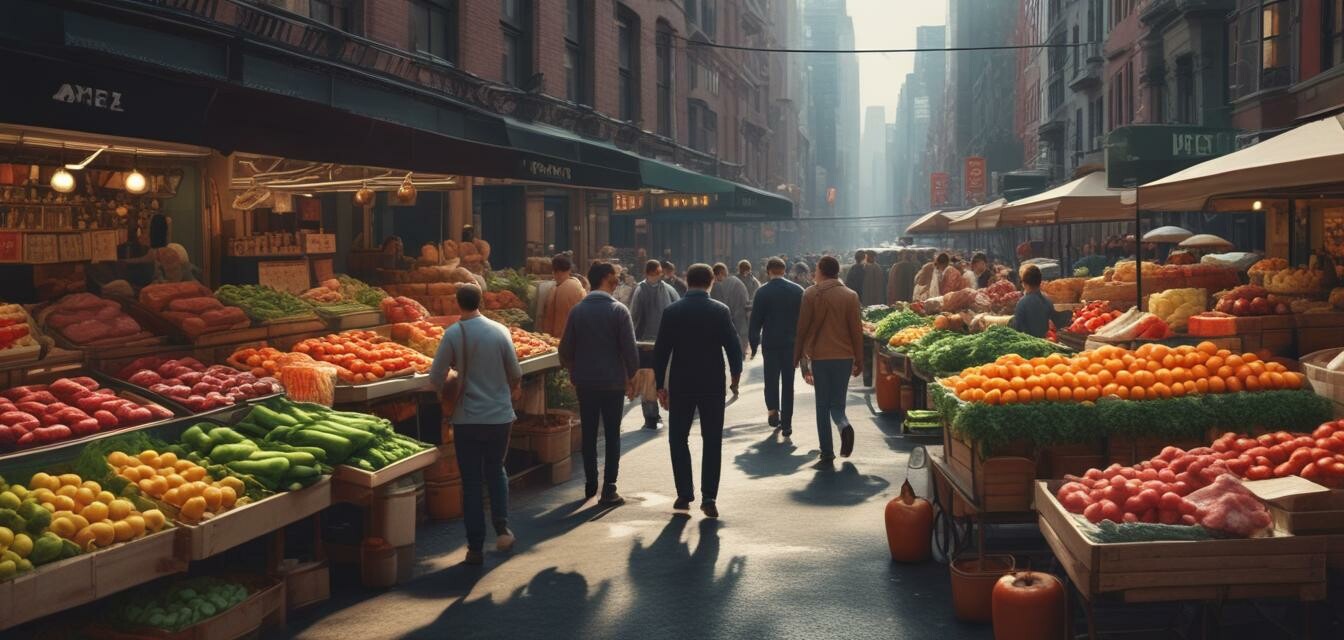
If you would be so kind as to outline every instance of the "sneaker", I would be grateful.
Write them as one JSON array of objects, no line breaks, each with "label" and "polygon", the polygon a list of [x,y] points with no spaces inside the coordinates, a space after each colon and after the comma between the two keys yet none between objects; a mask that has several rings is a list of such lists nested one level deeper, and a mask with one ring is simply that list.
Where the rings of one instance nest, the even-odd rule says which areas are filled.
[{"label": "sneaker", "polygon": [[673,509],[679,511],[688,511],[690,506],[691,500],[687,498],[679,498],[674,502]]},{"label": "sneaker", "polygon": [[660,421],[646,421],[642,429],[657,431],[660,427]]},{"label": "sneaker", "polygon": [[598,503],[602,505],[619,505],[624,503],[625,501],[623,497],[619,495],[613,486],[603,491],[603,495]]},{"label": "sneaker", "polygon": [[853,451],[854,443],[854,431],[852,426],[846,425],[841,431],[841,446],[840,457],[849,457]]},{"label": "sneaker", "polygon": [[791,437],[792,431],[791,424],[785,422],[780,424],[781,434],[786,438]]},{"label": "sneaker", "polygon": [[497,534],[496,543],[496,550],[500,552],[510,552],[515,544],[516,539],[512,531],[506,528],[503,532]]},{"label": "sneaker", "polygon": [[768,417],[768,423],[770,427],[779,427],[781,423],[780,418],[778,414],[771,412]]},{"label": "sneaker", "polygon": [[585,495],[586,499],[590,499],[597,495],[598,490],[598,486],[594,483],[590,484],[585,484]]},{"label": "sneaker", "polygon": [[702,503],[701,509],[706,516],[710,518],[718,518],[719,514],[715,501],[707,501]]},{"label": "sneaker", "polygon": [[468,550],[463,563],[467,565],[482,565],[484,560],[484,553],[480,550]]}]

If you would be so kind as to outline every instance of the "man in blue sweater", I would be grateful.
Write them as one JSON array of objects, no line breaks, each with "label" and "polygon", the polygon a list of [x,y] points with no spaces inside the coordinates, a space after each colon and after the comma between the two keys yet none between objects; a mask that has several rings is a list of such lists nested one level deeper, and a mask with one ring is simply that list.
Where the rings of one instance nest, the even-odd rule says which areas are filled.
[{"label": "man in blue sweater", "polygon": [[591,498],[598,493],[596,446],[599,422],[605,434],[605,455],[604,484],[600,503],[608,505],[620,504],[624,500],[616,491],[620,454],[620,429],[624,399],[633,397],[633,379],[638,369],[639,360],[634,338],[634,330],[629,311],[612,296],[618,282],[615,266],[600,261],[589,268],[588,278],[592,291],[570,311],[559,349],[559,356],[576,389],[580,406],[586,497]]},{"label": "man in blue sweater", "polygon": [[786,266],[783,260],[772,257],[767,264],[768,281],[758,289],[754,297],[750,316],[749,335],[752,359],[760,348],[763,352],[765,375],[765,401],[769,413],[768,420],[771,427],[779,427],[786,438],[792,435],[791,420],[793,412],[793,386],[795,371],[792,363],[795,338],[803,293],[803,288],[784,277]]},{"label": "man in blue sweater", "polygon": [[691,425],[698,412],[703,442],[702,463],[702,511],[711,518],[718,518],[716,501],[720,475],[722,435],[725,410],[725,353],[731,374],[731,390],[736,396],[742,370],[743,358],[741,342],[727,306],[710,298],[710,290],[714,283],[714,273],[708,265],[695,264],[687,272],[688,294],[664,310],[655,346],[655,374],[659,400],[663,407],[669,410],[669,440],[677,497],[674,508],[685,511],[695,496],[688,439]]}]

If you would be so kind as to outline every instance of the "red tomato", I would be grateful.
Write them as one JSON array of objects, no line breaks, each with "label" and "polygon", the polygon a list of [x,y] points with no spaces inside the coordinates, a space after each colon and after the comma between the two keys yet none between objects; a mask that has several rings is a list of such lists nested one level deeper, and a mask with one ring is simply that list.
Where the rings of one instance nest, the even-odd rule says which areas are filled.
[{"label": "red tomato", "polygon": [[1326,423],[1316,428],[1312,433],[1312,437],[1316,439],[1327,438],[1331,437],[1337,430],[1334,423]]}]

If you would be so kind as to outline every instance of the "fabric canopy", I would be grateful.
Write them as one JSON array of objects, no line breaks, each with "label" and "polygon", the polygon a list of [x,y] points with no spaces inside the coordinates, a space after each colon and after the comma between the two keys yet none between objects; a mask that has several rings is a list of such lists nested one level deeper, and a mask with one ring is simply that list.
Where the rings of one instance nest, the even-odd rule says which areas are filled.
[{"label": "fabric canopy", "polygon": [[1166,211],[1203,211],[1211,198],[1225,195],[1248,194],[1314,186],[1344,184],[1344,116],[1337,115],[1308,123],[1249,147],[1199,164],[1156,181],[1138,187],[1138,201],[1145,210]]},{"label": "fabric canopy", "polygon": [[999,215],[999,226],[1006,226],[1084,222],[1099,222],[1131,220],[1134,215],[1134,206],[1122,204],[1119,191],[1108,190],[1106,172],[1098,171],[1089,174],[1053,189],[1006,204]]},{"label": "fabric canopy", "polygon": [[955,211],[945,212],[941,210],[936,210],[925,214],[912,223],[906,228],[905,233],[909,235],[935,233],[946,231],[950,216],[960,215],[963,211]]},{"label": "fabric canopy", "polygon": [[976,206],[962,212],[954,218],[950,219],[947,227],[948,231],[971,231],[995,228],[998,224],[1001,212],[1006,203],[1005,199],[1001,198],[992,202]]}]

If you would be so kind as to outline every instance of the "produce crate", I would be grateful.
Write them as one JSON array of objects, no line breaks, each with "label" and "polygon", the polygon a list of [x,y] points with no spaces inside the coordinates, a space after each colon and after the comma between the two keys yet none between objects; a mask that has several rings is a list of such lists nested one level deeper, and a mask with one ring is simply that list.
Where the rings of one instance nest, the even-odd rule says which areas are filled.
[{"label": "produce crate", "polygon": [[1327,398],[1333,403],[1336,416],[1344,416],[1344,371],[1332,371],[1325,368],[1329,362],[1339,354],[1344,348],[1332,348],[1313,352],[1303,356],[1300,360],[1304,374],[1317,394]]},{"label": "produce crate", "polygon": [[559,462],[571,454],[571,432],[581,426],[572,412],[552,410],[547,410],[545,417],[533,416],[525,416],[514,425],[511,432],[511,448],[532,452],[539,463],[548,464]]},{"label": "produce crate", "polygon": [[284,583],[273,579],[255,579],[252,594],[241,603],[196,624],[173,632],[151,628],[138,628],[132,631],[124,631],[104,626],[95,626],[89,629],[87,635],[111,640],[235,640],[256,632],[264,626],[283,626],[286,612],[286,588]]},{"label": "produce crate", "polygon": [[302,563],[274,572],[273,576],[284,583],[286,610],[293,611],[330,599],[331,584],[330,567],[325,560]]},{"label": "produce crate", "polygon": [[6,388],[39,382],[45,382],[83,367],[85,355],[82,351],[54,348],[48,350],[44,358],[33,362],[13,362],[0,364],[0,388]]},{"label": "produce crate", "polygon": [[1344,535],[1332,535],[1324,536],[1327,541],[1327,564],[1330,569],[1339,570],[1344,570]]},{"label": "produce crate", "polygon": [[177,554],[181,559],[196,560],[207,558],[286,526],[329,507],[332,503],[332,479],[328,476],[299,491],[281,492],[249,504],[222,512],[211,519],[194,525],[178,524]]},{"label": "produce crate", "polygon": [[172,527],[155,534],[48,564],[0,584],[0,630],[91,602],[128,588],[186,569],[186,564],[175,559],[174,541],[178,532]]},{"label": "produce crate", "polygon": [[1320,534],[1344,534],[1344,490],[1332,490],[1327,492],[1296,496],[1268,501],[1267,505],[1277,529],[1297,535]]},{"label": "produce crate", "polygon": [[1341,346],[1344,341],[1344,312],[1315,313],[1297,314],[1293,316],[1295,320],[1295,341],[1298,354],[1308,354],[1325,349]]},{"label": "produce crate", "polygon": [[1101,469],[1113,463],[1118,463],[1124,466],[1131,466],[1139,462],[1149,460],[1156,456],[1167,446],[1174,446],[1187,450],[1192,448],[1206,446],[1221,433],[1205,439],[1175,439],[1160,437],[1138,436],[1139,437],[1114,435],[1107,437],[1107,458],[1104,465],[1100,465]]},{"label": "produce crate", "polygon": [[423,392],[429,392],[428,379],[428,374],[416,373],[409,369],[407,374],[386,378],[375,382],[357,385],[339,384],[335,387],[334,401],[335,405],[350,404],[360,404],[372,401],[410,393]]},{"label": "produce crate", "polygon": [[345,483],[365,488],[375,488],[435,464],[439,457],[439,450],[435,448],[429,448],[372,472],[347,465],[337,465],[333,467],[332,482]]},{"label": "produce crate", "polygon": [[1003,449],[997,452],[1004,454],[986,458],[974,442],[966,440],[952,429],[944,429],[944,455],[953,479],[974,498],[976,511],[987,512],[1022,512],[1031,510],[1031,486],[1036,476],[1038,463],[1024,443]]},{"label": "produce crate", "polygon": [[[77,457],[80,450],[87,444],[94,441],[138,431],[156,428],[179,420],[183,416],[174,416],[133,426],[119,427],[80,437],[73,437],[59,442],[7,452],[0,455],[0,465],[26,456],[39,455],[50,458],[56,452],[62,452],[71,458]],[[139,392],[136,387],[123,382],[117,381],[79,369],[72,369],[51,377],[76,376],[88,376],[97,379],[104,387],[117,389],[116,395],[143,405],[157,405],[176,414],[175,404],[154,401],[149,394]]]},{"label": "produce crate", "polygon": [[553,369],[560,367],[560,363],[558,352],[557,350],[519,362],[523,375],[528,375]]},{"label": "produce crate", "polygon": [[315,314],[309,317],[301,317],[283,318],[263,323],[266,330],[266,338],[270,339],[287,336],[320,334],[327,329],[327,323],[319,318]]},{"label": "produce crate", "polygon": [[1279,597],[1312,601],[1324,599],[1326,592],[1326,539],[1321,536],[1296,536],[1276,530],[1272,537],[1244,539],[1218,539],[1194,541],[1160,541],[1100,544],[1091,541],[1055,497],[1060,481],[1035,482],[1035,501],[1040,528],[1049,546],[1083,596],[1090,601],[1101,595],[1114,595],[1126,602],[1241,599]]},{"label": "produce crate", "polygon": [[367,310],[335,315],[324,315],[319,307],[318,314],[325,322],[327,329],[335,331],[342,331],[350,329],[359,329],[372,327],[383,323],[381,311],[371,308]]}]

